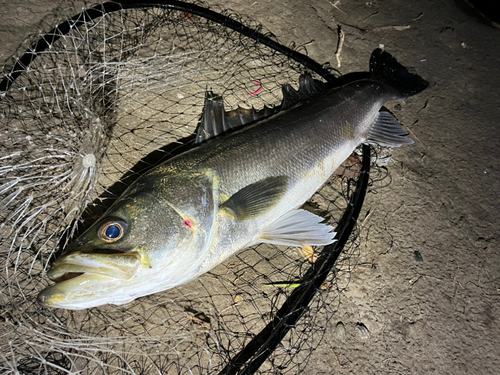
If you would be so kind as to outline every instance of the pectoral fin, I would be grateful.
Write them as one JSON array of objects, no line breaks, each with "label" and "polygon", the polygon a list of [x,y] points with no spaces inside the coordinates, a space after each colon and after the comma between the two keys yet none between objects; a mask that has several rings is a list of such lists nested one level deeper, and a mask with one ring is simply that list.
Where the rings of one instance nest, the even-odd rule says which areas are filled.
[{"label": "pectoral fin", "polygon": [[236,220],[242,221],[256,218],[275,206],[287,191],[289,177],[283,176],[277,176],[275,177],[269,177],[247,186],[240,190],[229,198],[226,202],[221,205],[221,209],[228,209],[235,216]]},{"label": "pectoral fin", "polygon": [[295,246],[302,246],[309,245],[313,246],[326,245],[335,242],[334,238],[336,233],[332,231],[334,227],[321,223],[324,219],[308,211],[302,209],[298,209],[290,212],[284,215],[277,220],[259,237],[259,241],[265,243],[270,243],[278,245]]}]

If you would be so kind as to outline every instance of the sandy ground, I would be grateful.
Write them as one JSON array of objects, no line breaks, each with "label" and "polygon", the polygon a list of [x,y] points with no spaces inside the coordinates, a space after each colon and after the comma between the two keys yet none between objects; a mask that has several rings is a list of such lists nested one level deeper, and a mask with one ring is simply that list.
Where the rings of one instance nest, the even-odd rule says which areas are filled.
[{"label": "sandy ground", "polygon": [[[310,56],[320,63],[328,62],[343,73],[366,70],[370,52],[381,44],[400,61],[430,81],[430,88],[422,94],[401,103],[401,111],[394,112],[412,134],[415,145],[396,150],[388,167],[392,178],[390,185],[368,196],[364,212],[368,214],[362,232],[361,257],[334,321],[343,321],[348,337],[343,341],[337,339],[334,323],[327,332],[326,343],[313,356],[309,366],[310,374],[496,374],[500,365],[500,260],[498,256],[500,219],[500,136],[498,130],[500,115],[500,31],[482,22],[454,1],[353,0],[311,1],[236,0],[224,6],[266,25],[285,45],[290,41],[305,45]],[[8,59],[28,34],[37,33],[37,25],[55,9],[73,4],[62,1],[46,1],[1,1],[2,19],[0,26],[0,62]],[[345,35],[339,68],[334,54],[337,47],[339,25]],[[363,323],[370,332],[363,338],[356,323]]]}]

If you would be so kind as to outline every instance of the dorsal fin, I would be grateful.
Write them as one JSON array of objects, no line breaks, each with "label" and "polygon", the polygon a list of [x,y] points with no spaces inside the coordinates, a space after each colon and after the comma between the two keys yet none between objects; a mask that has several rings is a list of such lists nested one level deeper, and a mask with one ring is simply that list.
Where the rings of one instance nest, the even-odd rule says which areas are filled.
[{"label": "dorsal fin", "polygon": [[205,95],[204,106],[202,115],[199,121],[194,144],[198,144],[206,140],[226,132],[268,117],[275,114],[280,111],[288,109],[303,101],[308,99],[316,95],[326,89],[326,85],[318,80],[313,79],[310,73],[302,73],[299,79],[299,87],[296,91],[291,85],[287,84],[282,86],[283,100],[280,106],[274,107],[270,107],[264,106],[261,110],[243,108],[239,106],[234,110],[225,112],[222,96],[214,94],[212,90],[206,90]]},{"label": "dorsal fin", "polygon": [[239,106],[237,109],[226,112],[224,108],[223,100],[222,96],[214,94],[211,90],[206,90],[203,112],[198,124],[197,132],[195,140],[195,144],[199,143],[216,136],[239,127],[273,115],[279,111],[279,107],[272,108],[265,106],[260,110],[243,108]]},{"label": "dorsal fin", "polygon": [[256,121],[270,116],[277,113],[279,111],[279,107],[270,107],[264,106],[261,110],[257,110],[254,108],[248,109],[238,106],[238,108],[234,110],[226,112],[226,119],[231,125],[234,128],[241,125],[245,125]]},{"label": "dorsal fin", "polygon": [[224,132],[228,126],[226,126],[224,105],[222,97],[213,93],[213,91],[207,89],[205,92],[205,96],[203,112],[198,124],[198,128],[195,140],[196,144],[215,136]]},{"label": "dorsal fin", "polygon": [[289,84],[284,84],[282,87],[283,101],[280,109],[285,110],[290,108],[301,102],[310,98],[318,94],[326,89],[326,85],[322,82],[314,79],[310,73],[306,72],[302,73],[299,79],[299,87],[297,91]]}]

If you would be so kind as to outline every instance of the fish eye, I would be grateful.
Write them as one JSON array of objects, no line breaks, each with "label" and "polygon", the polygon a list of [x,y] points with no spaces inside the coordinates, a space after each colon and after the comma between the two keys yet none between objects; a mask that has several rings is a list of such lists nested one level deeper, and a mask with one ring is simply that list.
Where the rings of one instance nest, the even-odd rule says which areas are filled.
[{"label": "fish eye", "polygon": [[127,225],[121,221],[111,221],[102,225],[98,231],[98,237],[105,241],[110,243],[118,240],[122,238],[125,233],[127,229]]}]

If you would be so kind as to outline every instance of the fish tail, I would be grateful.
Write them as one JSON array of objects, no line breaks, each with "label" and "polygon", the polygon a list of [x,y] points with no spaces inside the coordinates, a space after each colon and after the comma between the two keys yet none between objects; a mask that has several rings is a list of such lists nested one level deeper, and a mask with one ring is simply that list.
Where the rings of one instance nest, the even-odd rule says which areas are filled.
[{"label": "fish tail", "polygon": [[394,88],[396,91],[396,97],[393,99],[401,99],[418,94],[429,86],[428,82],[418,75],[411,73],[403,66],[390,54],[380,49],[376,49],[372,54],[370,60],[370,72],[372,77],[382,81]]}]

